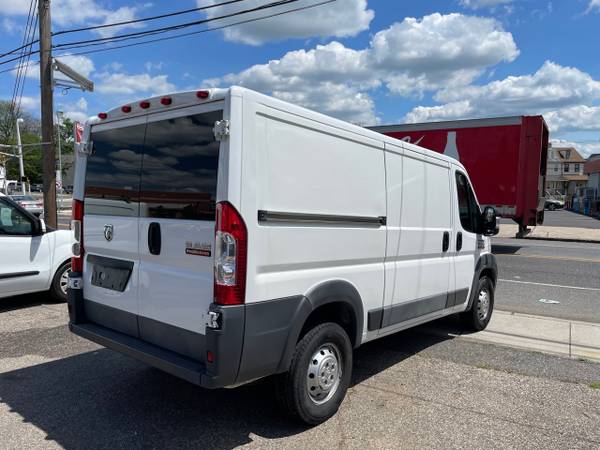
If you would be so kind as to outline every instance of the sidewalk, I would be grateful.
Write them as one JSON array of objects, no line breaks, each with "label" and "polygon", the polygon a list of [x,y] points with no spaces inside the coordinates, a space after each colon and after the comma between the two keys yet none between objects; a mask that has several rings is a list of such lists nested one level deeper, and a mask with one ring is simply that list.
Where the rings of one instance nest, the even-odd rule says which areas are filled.
[{"label": "sidewalk", "polygon": [[[523,239],[536,239],[555,240],[568,241],[591,242],[596,242],[600,243],[600,229],[596,229],[569,227],[560,227],[539,226],[531,228],[530,232]],[[499,233],[496,237],[505,238],[514,238],[518,230],[518,225],[514,224],[501,224]]]},{"label": "sidewalk", "polygon": [[428,332],[449,334],[463,338],[547,353],[556,354],[573,358],[581,358],[600,362],[600,324],[547,317],[495,310],[486,331],[470,334],[452,333],[456,330],[441,330],[437,327],[428,328]]}]

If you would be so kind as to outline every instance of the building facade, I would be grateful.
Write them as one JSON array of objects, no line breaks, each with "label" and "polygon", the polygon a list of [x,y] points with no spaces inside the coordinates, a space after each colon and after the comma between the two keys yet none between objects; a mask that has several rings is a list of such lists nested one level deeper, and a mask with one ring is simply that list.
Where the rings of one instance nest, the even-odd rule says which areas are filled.
[{"label": "building facade", "polygon": [[581,187],[585,187],[587,183],[588,177],[584,172],[585,160],[574,147],[550,147],[548,153],[546,179],[546,194],[550,196],[572,196]]}]

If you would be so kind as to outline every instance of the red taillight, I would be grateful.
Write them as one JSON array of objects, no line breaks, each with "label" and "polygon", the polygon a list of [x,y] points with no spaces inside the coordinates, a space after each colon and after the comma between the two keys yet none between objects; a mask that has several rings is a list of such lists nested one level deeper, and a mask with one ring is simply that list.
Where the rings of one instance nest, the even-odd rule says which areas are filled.
[{"label": "red taillight", "polygon": [[203,90],[199,91],[198,90],[196,94],[199,99],[205,99],[209,97],[209,91]]},{"label": "red taillight", "polygon": [[206,359],[208,363],[213,363],[214,361],[214,355],[211,351],[207,351],[206,355]]},{"label": "red taillight", "polygon": [[244,221],[236,209],[229,202],[221,202],[216,205],[214,280],[214,302],[221,305],[228,305],[243,304],[245,300],[246,265],[247,259],[247,231]]},{"label": "red taillight", "polygon": [[123,113],[127,113],[131,112],[132,109],[131,106],[127,105],[125,105],[121,107],[121,109]]},{"label": "red taillight", "polygon": [[99,118],[103,120],[107,118],[107,113],[102,112],[98,114],[98,118]]},{"label": "red taillight", "polygon": [[167,105],[171,105],[172,101],[172,98],[170,97],[162,97],[160,101],[161,104],[167,106]]},{"label": "red taillight", "polygon": [[73,235],[73,245],[72,247],[73,257],[71,258],[72,272],[83,272],[83,259],[84,255],[83,238],[83,227],[84,205],[83,201],[74,199],[72,205],[72,215],[71,228]]},{"label": "red taillight", "polygon": [[150,106],[150,102],[146,101],[143,101],[139,103],[140,108],[144,109],[148,109]]}]

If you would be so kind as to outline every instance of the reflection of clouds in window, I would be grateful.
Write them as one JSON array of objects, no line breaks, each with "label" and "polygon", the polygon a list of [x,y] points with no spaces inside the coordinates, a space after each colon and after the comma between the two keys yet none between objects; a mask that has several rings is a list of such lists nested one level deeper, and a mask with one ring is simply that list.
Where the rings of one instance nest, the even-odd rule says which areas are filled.
[{"label": "reflection of clouds in window", "polygon": [[141,190],[142,201],[147,205],[144,210],[148,216],[153,217],[188,219],[214,219],[219,143],[215,141],[212,129],[214,122],[222,118],[222,111],[156,122],[147,123],[143,164]]}]

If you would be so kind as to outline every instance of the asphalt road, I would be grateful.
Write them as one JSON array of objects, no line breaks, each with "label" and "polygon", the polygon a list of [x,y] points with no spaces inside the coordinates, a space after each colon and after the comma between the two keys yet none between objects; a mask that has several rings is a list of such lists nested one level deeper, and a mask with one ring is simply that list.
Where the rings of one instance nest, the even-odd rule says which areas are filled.
[{"label": "asphalt road", "polygon": [[[496,292],[496,307],[503,310],[595,322],[600,322],[600,244],[574,243],[493,238],[493,251],[496,255],[499,267],[499,280]],[[550,300],[550,303],[542,303],[541,299]]]},{"label": "asphalt road", "polygon": [[[295,448],[444,448],[600,448],[600,389],[592,388],[600,379],[600,365],[441,336],[429,335],[422,330],[400,333],[366,345],[355,351],[353,384],[338,414],[320,427],[309,428],[292,423],[276,408],[269,379],[232,390],[206,391],[68,333],[66,306],[47,303],[43,295],[6,299],[0,308],[0,447],[38,449],[232,448],[237,447],[290,449]],[[454,322],[447,320],[439,326],[452,327]]]},{"label": "asphalt road", "polygon": [[[574,227],[583,228],[600,229],[600,220],[587,216],[579,214],[566,210],[559,210],[553,211],[545,210],[544,226],[560,227]],[[510,219],[500,219],[500,223],[513,224],[516,223]]]}]

